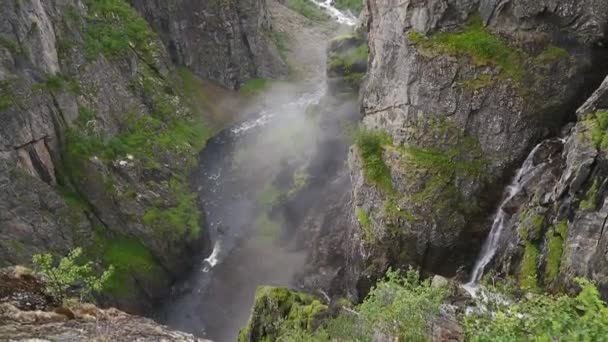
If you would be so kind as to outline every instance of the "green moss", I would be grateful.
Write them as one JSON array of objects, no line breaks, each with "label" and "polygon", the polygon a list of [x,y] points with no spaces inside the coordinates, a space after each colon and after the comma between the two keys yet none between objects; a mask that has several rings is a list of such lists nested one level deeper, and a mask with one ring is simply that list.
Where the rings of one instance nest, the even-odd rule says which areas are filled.
[{"label": "green moss", "polygon": [[415,204],[431,204],[435,215],[455,209],[460,212],[470,214],[477,212],[478,208],[476,204],[464,201],[455,183],[460,180],[479,181],[483,180],[487,162],[484,158],[478,141],[474,138],[460,132],[460,130],[446,119],[438,119],[427,122],[425,132],[426,136],[442,137],[447,141],[454,141],[454,144],[449,144],[441,148],[422,147],[410,145],[400,146],[398,149],[406,164],[405,171],[417,179],[421,173],[425,175],[426,179],[422,190],[409,196]]},{"label": "green moss", "polygon": [[370,218],[368,214],[363,208],[357,207],[355,212],[357,219],[363,230],[364,234],[364,240],[369,242],[374,240],[375,239],[375,235],[373,231]]},{"label": "green moss", "polygon": [[539,236],[544,226],[545,220],[544,216],[540,215],[535,215],[530,218],[532,232],[533,232],[535,236]]},{"label": "green moss", "polygon": [[352,69],[354,65],[359,64],[366,64],[368,59],[369,49],[367,42],[363,41],[356,47],[348,50],[342,53],[334,53],[330,54],[328,64],[331,69],[342,69],[348,72]]},{"label": "green moss", "polygon": [[314,21],[325,21],[329,19],[329,17],[320,7],[316,5],[312,2],[308,0],[286,0],[285,4],[291,9],[301,14],[307,18]]},{"label": "green moss", "polygon": [[387,133],[368,129],[361,127],[355,131],[354,138],[355,144],[363,162],[363,166],[364,176],[366,180],[376,186],[380,189],[388,193],[394,193],[394,188],[391,176],[390,171],[383,158],[384,145],[391,143],[391,138]]},{"label": "green moss", "polygon": [[585,195],[585,198],[581,201],[580,206],[581,209],[586,210],[594,210],[596,207],[597,198],[597,194],[599,189],[599,183],[597,179],[595,179],[591,187],[590,187]]},{"label": "green moss", "polygon": [[541,65],[545,65],[561,59],[568,56],[568,51],[565,49],[554,45],[550,45],[545,48],[545,50],[534,58],[535,63]]},{"label": "green moss", "polygon": [[168,232],[170,237],[181,237],[185,236],[194,239],[200,237],[200,212],[198,208],[195,194],[188,190],[186,185],[182,181],[177,178],[173,178],[170,183],[170,194],[171,200],[175,205],[168,207],[153,207],[148,210],[142,218],[142,221],[147,225],[154,227],[156,231],[163,232]]},{"label": "green moss", "polygon": [[134,290],[133,276],[141,280],[146,279],[153,279],[155,274],[159,274],[162,270],[152,254],[142,243],[133,238],[122,236],[115,236],[109,237],[98,231],[95,245],[90,251],[95,257],[100,256],[105,265],[114,265],[115,271],[109,280],[106,289],[110,294],[121,297],[132,295]]},{"label": "green moss", "polygon": [[295,195],[300,191],[305,188],[309,181],[310,176],[306,169],[299,169],[294,173],[293,178],[293,183],[291,189],[288,191],[287,196],[290,197]]},{"label": "green moss", "polygon": [[384,203],[384,216],[389,222],[393,222],[400,219],[404,219],[409,222],[414,222],[416,219],[416,217],[403,208],[398,207],[394,198],[388,198]]},{"label": "green moss", "polygon": [[249,322],[239,333],[238,342],[257,341],[280,341],[283,334],[287,331],[306,331],[311,332],[315,327],[315,321],[319,318],[326,312],[328,308],[313,296],[303,293],[295,292],[291,291],[286,288],[266,286],[257,287],[255,298],[253,313]]},{"label": "green moss", "polygon": [[461,29],[455,32],[446,32],[435,34],[428,38],[424,38],[418,33],[408,33],[408,37],[413,43],[418,44],[422,47],[428,49],[441,53],[465,55],[470,56],[477,65],[492,65],[500,68],[501,74],[514,80],[519,81],[523,78],[524,72],[523,67],[525,56],[522,51],[511,46],[504,40],[498,37],[486,29],[483,24],[481,16],[476,15],[471,17],[465,26]]},{"label": "green moss", "polygon": [[0,112],[6,111],[7,110],[12,107],[14,103],[13,96],[9,89],[6,89],[2,87],[0,87]]},{"label": "green moss", "polygon": [[101,53],[109,57],[113,57],[123,55],[132,49],[148,58],[152,58],[155,50],[152,32],[147,23],[131,6],[126,0],[85,0],[89,10],[86,20],[85,47],[89,57],[94,57]]},{"label": "green moss", "polygon": [[608,110],[598,110],[592,115],[586,118],[585,122],[589,128],[589,132],[593,143],[595,147],[603,151],[608,151],[608,134],[606,134],[608,127]]},{"label": "green moss", "polygon": [[77,95],[80,91],[79,86],[76,80],[60,73],[56,73],[54,74],[48,74],[44,80],[37,85],[38,88],[54,93],[57,93],[68,90]]},{"label": "green moss", "polygon": [[339,9],[346,10],[350,10],[353,14],[358,15],[361,11],[363,8],[364,4],[364,0],[338,0],[334,1],[334,6]]},{"label": "green moss", "polygon": [[527,241],[524,248],[524,254],[520,265],[519,282],[521,287],[526,290],[533,291],[533,292],[538,290],[538,273],[537,266],[539,254],[539,251],[537,246],[531,242]]},{"label": "green moss", "polygon": [[568,226],[568,221],[559,221],[557,225],[547,232],[546,240],[547,246],[547,253],[544,280],[545,285],[549,285],[555,281],[559,272],[564,246],[564,242],[567,236]]}]

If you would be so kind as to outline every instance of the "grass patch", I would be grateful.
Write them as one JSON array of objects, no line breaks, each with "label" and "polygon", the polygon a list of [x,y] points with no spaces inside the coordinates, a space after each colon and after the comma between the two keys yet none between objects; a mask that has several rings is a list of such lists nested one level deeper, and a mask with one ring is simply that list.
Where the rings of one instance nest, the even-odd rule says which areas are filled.
[{"label": "grass patch", "polygon": [[608,110],[600,110],[595,112],[595,114],[588,117],[585,121],[590,128],[591,139],[596,148],[600,149],[602,151],[608,151],[608,134],[606,134],[608,130]]},{"label": "grass patch", "polygon": [[369,48],[367,42],[363,41],[361,44],[354,48],[348,50],[342,53],[332,53],[329,57],[328,64],[331,69],[341,69],[346,72],[350,72],[355,65],[360,64],[366,65],[367,61],[369,52]]},{"label": "grass patch", "polygon": [[96,243],[92,250],[94,255],[100,255],[105,265],[114,265],[115,271],[108,281],[106,289],[110,294],[123,297],[133,294],[134,288],[133,277],[140,277],[150,279],[156,274],[160,273],[161,269],[151,252],[140,242],[136,239],[123,236],[108,237],[97,231]]},{"label": "grass patch", "polygon": [[123,55],[132,49],[152,59],[155,47],[154,48],[153,34],[147,23],[131,6],[126,0],[86,0],[85,2],[89,10],[86,18],[85,45],[88,57],[95,58],[100,53],[110,57],[114,57]]},{"label": "grass patch", "polygon": [[141,220],[147,225],[152,226],[158,231],[169,232],[171,236],[186,236],[193,240],[199,237],[201,229],[200,222],[200,212],[197,205],[196,199],[196,195],[188,190],[186,185],[180,179],[174,178],[170,182],[170,195],[172,202],[176,205],[168,207],[153,207],[148,210]]},{"label": "grass patch", "polygon": [[537,264],[539,255],[539,251],[537,246],[531,242],[527,241],[525,243],[524,254],[520,266],[519,280],[521,288],[529,291],[536,292],[538,289],[538,275]]},{"label": "grass patch", "polygon": [[48,91],[52,93],[59,93],[63,91],[68,90],[75,94],[80,93],[80,88],[78,82],[74,79],[70,77],[64,75],[60,73],[56,73],[54,74],[48,74],[45,79],[41,82],[37,84],[37,88]]},{"label": "grass patch", "polygon": [[599,189],[599,183],[597,179],[595,179],[592,185],[588,190],[585,195],[585,198],[581,201],[580,206],[581,209],[586,210],[594,210],[596,207],[597,198],[597,194]]},{"label": "grass patch", "polygon": [[480,15],[476,15],[471,17],[465,26],[460,31],[439,33],[427,38],[414,31],[408,32],[408,37],[410,41],[423,47],[440,53],[457,54],[463,54],[472,58],[476,65],[492,65],[500,68],[501,74],[520,82],[525,72],[522,67],[524,64],[525,54],[520,50],[509,46],[507,42],[493,34],[484,27],[482,19]]},{"label": "grass patch", "polygon": [[344,10],[350,10],[353,14],[357,15],[362,11],[364,4],[364,0],[335,0],[334,2],[334,6],[339,9]]},{"label": "grass patch", "polygon": [[391,176],[390,171],[383,158],[384,145],[392,143],[392,139],[387,133],[360,127],[354,132],[354,141],[363,162],[363,166],[364,176],[366,180],[384,191],[390,193],[394,192],[394,187]]},{"label": "grass patch", "polygon": [[0,87],[0,113],[9,109],[14,105],[14,101],[13,96],[11,92],[8,88],[2,87]]},{"label": "grass patch", "polygon": [[368,214],[363,208],[357,207],[355,212],[357,220],[361,226],[363,230],[364,234],[364,240],[370,242],[368,241],[373,241],[375,239],[375,235],[373,231],[371,222],[370,218]]},{"label": "grass patch", "polygon": [[544,281],[545,285],[551,284],[556,280],[559,270],[564,247],[563,245],[567,236],[568,226],[568,221],[559,221],[555,227],[547,232],[546,240],[548,245],[547,248],[547,256],[545,268]]},{"label": "grass patch", "polygon": [[301,14],[305,17],[311,20],[316,21],[325,21],[329,19],[329,15],[324,12],[325,11],[309,0],[286,0],[286,5],[291,9]]}]

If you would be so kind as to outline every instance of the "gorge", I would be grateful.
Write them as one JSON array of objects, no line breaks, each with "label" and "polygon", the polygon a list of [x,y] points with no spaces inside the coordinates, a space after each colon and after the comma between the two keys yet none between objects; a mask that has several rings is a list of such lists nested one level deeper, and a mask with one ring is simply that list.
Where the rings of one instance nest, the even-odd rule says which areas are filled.
[{"label": "gorge", "polygon": [[[488,341],[601,339],[608,334],[608,255],[605,152],[608,147],[608,3],[604,0],[405,0],[237,0],[215,1],[173,0],[3,0],[0,15],[0,257],[0,327],[0,340],[36,338],[52,340],[307,341]],[[79,274],[65,260],[75,250],[83,251],[77,261],[99,277],[100,285]],[[58,279],[69,279],[61,296],[49,294]],[[40,267],[47,252],[50,264]]]}]

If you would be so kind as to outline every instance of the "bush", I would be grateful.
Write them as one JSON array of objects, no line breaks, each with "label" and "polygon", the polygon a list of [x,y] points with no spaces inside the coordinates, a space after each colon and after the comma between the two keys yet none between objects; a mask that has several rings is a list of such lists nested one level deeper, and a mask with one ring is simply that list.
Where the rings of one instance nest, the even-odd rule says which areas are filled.
[{"label": "bush", "polygon": [[312,333],[307,333],[300,330],[291,331],[283,335],[281,341],[373,341],[373,336],[379,334],[400,341],[423,341],[428,339],[430,323],[439,312],[439,308],[449,292],[446,288],[432,287],[429,280],[421,280],[418,272],[411,269],[404,274],[389,270],[384,279],[379,281],[363,302],[352,310],[344,311],[336,317],[326,322],[324,326]]},{"label": "bush", "polygon": [[67,256],[62,258],[57,263],[51,254],[38,254],[33,256],[33,261],[36,271],[42,274],[45,281],[45,292],[52,297],[62,302],[68,297],[70,289],[77,288],[81,299],[90,299],[91,292],[101,292],[114,272],[114,268],[111,264],[108,269],[101,274],[101,276],[97,276],[93,270],[93,266],[92,262],[82,262],[82,248],[76,248],[70,252]]},{"label": "bush", "polygon": [[556,297],[545,295],[528,295],[520,301],[514,303],[498,302],[493,304],[494,309],[491,315],[487,313],[478,313],[465,316],[464,325],[466,340],[473,341],[605,341],[608,334],[608,309],[601,299],[598,291],[592,283],[586,280],[578,279],[583,290],[575,297],[564,296]]}]

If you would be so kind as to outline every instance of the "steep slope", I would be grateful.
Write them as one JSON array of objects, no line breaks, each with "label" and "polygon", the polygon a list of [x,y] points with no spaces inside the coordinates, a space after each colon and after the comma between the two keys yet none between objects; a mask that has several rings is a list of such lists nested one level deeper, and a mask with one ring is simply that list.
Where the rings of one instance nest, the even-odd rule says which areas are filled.
[{"label": "steep slope", "polygon": [[[356,241],[348,249],[355,267],[350,271],[354,280],[381,274],[388,266],[421,265],[425,270],[451,275],[462,265],[474,259],[489,225],[487,217],[503,189],[503,185],[534,145],[543,137],[558,131],[587,91],[599,83],[606,66],[603,62],[607,15],[605,2],[542,1],[531,4],[524,1],[411,1],[398,5],[391,1],[371,0],[367,2],[370,53],[368,76],[362,91],[363,123],[370,131],[353,149],[349,158],[353,178],[356,217],[360,224],[352,233]],[[370,284],[364,280],[360,285],[363,291]]]},{"label": "steep slope", "polygon": [[523,194],[509,202],[511,216],[503,229],[494,269],[502,274],[514,275],[523,287],[536,291],[541,286],[550,290],[572,290],[576,288],[575,277],[584,277],[594,280],[604,298],[608,298],[608,270],[606,256],[608,244],[605,232],[606,216],[606,162],[604,136],[607,128],[606,123],[608,104],[608,78],[577,112],[578,123],[566,129],[564,139],[543,141],[534,156],[534,168],[531,172],[534,176],[525,183]]},{"label": "steep slope", "polygon": [[[0,244],[0,265],[27,264],[35,253],[50,252],[62,255],[76,246],[84,246],[90,258],[101,264],[113,264],[120,270],[112,280],[107,299],[129,310],[141,311],[166,294],[175,278],[193,265],[192,251],[202,249],[205,235],[197,200],[188,183],[189,172],[195,167],[198,153],[211,133],[203,119],[208,114],[201,108],[197,93],[192,90],[195,79],[186,68],[177,70],[160,40],[148,24],[126,0],[27,0],[5,2],[0,17]],[[187,58],[190,65],[204,66],[216,73],[230,66],[194,53]],[[239,82],[255,75],[256,61],[248,59],[248,69],[231,70],[230,81]],[[260,35],[261,26],[250,25],[242,28],[244,34]],[[238,17],[237,8],[231,7],[222,10],[231,18]],[[258,9],[247,17],[253,21],[258,20]],[[208,53],[214,53],[214,46],[208,46]],[[209,27],[208,36],[216,28]]]},{"label": "steep slope", "polygon": [[288,70],[271,40],[271,23],[266,0],[224,1],[206,1],[182,0],[169,2],[160,0],[151,1],[133,0],[131,2],[144,16],[163,40],[172,59],[175,63],[187,66],[202,78],[216,80],[227,87],[235,89],[251,78],[276,79],[287,75]]}]

